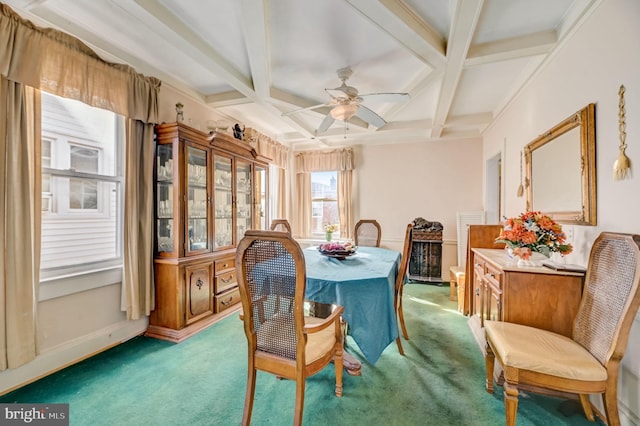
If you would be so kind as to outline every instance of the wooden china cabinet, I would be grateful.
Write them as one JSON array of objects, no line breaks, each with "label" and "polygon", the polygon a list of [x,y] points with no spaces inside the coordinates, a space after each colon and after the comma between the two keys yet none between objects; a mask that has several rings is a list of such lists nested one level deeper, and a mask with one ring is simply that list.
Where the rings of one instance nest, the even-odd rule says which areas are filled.
[{"label": "wooden china cabinet", "polygon": [[247,229],[268,229],[268,159],[259,155],[249,144],[222,133],[207,134],[180,123],[168,123],[156,126],[155,207],[155,309],[152,313],[146,335],[175,342],[180,342],[227,314],[240,300],[235,273],[235,249]]}]

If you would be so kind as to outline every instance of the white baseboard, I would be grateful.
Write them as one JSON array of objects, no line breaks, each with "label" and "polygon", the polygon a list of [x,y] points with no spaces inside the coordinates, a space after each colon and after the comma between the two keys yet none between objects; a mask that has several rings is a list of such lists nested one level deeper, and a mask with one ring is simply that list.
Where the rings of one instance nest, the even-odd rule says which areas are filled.
[{"label": "white baseboard", "polygon": [[112,347],[141,334],[146,330],[148,323],[148,318],[135,321],[123,321],[49,349],[43,352],[32,361],[20,367],[0,372],[0,396],[32,382]]}]

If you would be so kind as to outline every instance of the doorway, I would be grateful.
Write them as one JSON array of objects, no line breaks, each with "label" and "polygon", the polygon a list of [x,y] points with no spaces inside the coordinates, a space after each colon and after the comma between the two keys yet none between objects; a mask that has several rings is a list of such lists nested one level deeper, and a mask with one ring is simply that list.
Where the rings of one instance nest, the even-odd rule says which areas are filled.
[{"label": "doorway", "polygon": [[486,161],[485,188],[485,199],[486,221],[487,224],[499,224],[502,211],[502,153],[500,152]]}]

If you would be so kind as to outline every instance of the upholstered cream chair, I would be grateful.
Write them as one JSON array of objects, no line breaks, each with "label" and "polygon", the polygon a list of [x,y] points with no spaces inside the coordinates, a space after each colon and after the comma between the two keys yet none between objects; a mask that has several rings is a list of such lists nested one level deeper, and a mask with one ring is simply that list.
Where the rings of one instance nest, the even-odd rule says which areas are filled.
[{"label": "upholstered cream chair", "polygon": [[292,232],[290,224],[287,219],[275,219],[271,222],[270,229],[270,230],[274,231],[287,232],[290,236]]},{"label": "upholstered cream chair", "polygon": [[354,233],[355,243],[356,246],[362,246],[379,247],[381,239],[381,225],[375,220],[359,220],[356,224]]},{"label": "upholstered cream chair", "polygon": [[304,298],[306,282],[305,261],[301,248],[287,233],[274,231],[250,231],[246,232],[237,249],[236,258],[236,269],[243,311],[241,315],[248,344],[248,376],[242,425],[248,425],[251,419],[257,370],[268,372],[280,377],[296,381],[294,424],[302,424],[306,378],[320,371],[330,363],[334,361],[336,379],[335,392],[337,396],[342,396],[343,338],[340,319],[344,308],[336,306],[325,319],[304,315]]},{"label": "upholstered cream chair", "polygon": [[[395,298],[394,302],[398,320],[400,324],[403,336],[407,340],[409,339],[403,314],[402,301],[403,290],[406,279],[408,266],[411,254],[412,242],[412,234],[413,224],[408,224],[406,229],[401,261],[396,279],[395,290]],[[404,355],[403,348],[399,334],[396,341],[400,354]]]},{"label": "upholstered cream chair", "polygon": [[607,424],[611,426],[620,425],[617,403],[617,392],[619,365],[626,348],[631,326],[640,305],[640,236],[609,233],[602,233],[596,240],[591,250],[580,307],[573,324],[573,333],[571,338],[551,332],[517,324],[495,321],[484,321],[487,344],[486,369],[486,387],[488,392],[493,393],[494,360],[498,361],[504,372],[504,397],[507,426],[515,425],[518,405],[518,385],[525,384],[578,395],[586,417],[593,422],[594,416],[588,394],[602,394]]}]

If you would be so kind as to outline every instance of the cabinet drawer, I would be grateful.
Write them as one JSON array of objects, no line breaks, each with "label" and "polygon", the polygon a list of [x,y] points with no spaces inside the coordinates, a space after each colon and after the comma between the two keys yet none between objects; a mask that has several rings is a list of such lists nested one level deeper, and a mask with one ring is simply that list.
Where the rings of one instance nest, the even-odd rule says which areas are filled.
[{"label": "cabinet drawer", "polygon": [[215,273],[218,274],[226,270],[231,269],[235,269],[235,258],[229,257],[231,258],[220,259],[215,261]]},{"label": "cabinet drawer", "polygon": [[237,282],[235,270],[215,276],[214,294],[218,294],[230,288],[237,286]]},{"label": "cabinet drawer", "polygon": [[486,270],[485,275],[485,279],[495,287],[500,290],[502,281],[502,271],[496,268],[488,262],[485,266]]},{"label": "cabinet drawer", "polygon": [[217,313],[223,312],[224,310],[228,309],[233,306],[240,302],[240,296],[239,289],[235,288],[227,292],[214,296],[214,301],[216,312]]}]

